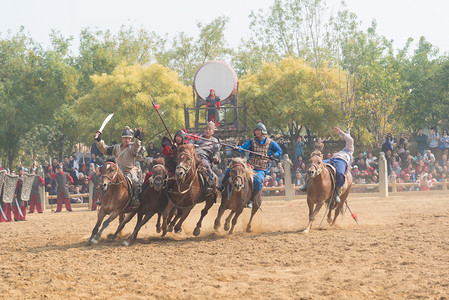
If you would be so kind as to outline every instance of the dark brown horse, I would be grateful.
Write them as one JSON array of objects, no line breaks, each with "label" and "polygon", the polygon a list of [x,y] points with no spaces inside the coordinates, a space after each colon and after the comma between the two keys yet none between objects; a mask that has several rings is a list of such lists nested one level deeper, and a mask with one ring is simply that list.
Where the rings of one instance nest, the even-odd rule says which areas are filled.
[{"label": "dark brown horse", "polygon": [[152,174],[148,181],[144,186],[144,190],[140,196],[140,204],[138,208],[127,215],[124,220],[120,222],[119,226],[111,239],[115,239],[117,235],[132,218],[137,214],[137,222],[133,232],[123,243],[123,245],[128,246],[135,240],[140,229],[151,219],[154,214],[158,213],[157,232],[160,232],[160,223],[161,215],[167,203],[166,194],[164,190],[167,186],[168,178],[168,172],[164,164],[164,158],[156,158],[153,162]]},{"label": "dark brown horse", "polygon": [[174,220],[170,222],[170,229],[174,228],[175,232],[180,232],[182,224],[187,217],[194,206],[198,203],[205,201],[206,203],[204,208],[201,212],[201,216],[193,233],[196,237],[200,234],[202,223],[204,217],[215,202],[217,195],[216,185],[214,188],[214,192],[208,195],[203,195],[203,184],[201,183],[200,176],[197,170],[198,163],[199,163],[195,149],[193,144],[179,146],[177,157],[177,164],[175,172],[175,181],[171,184],[167,193],[168,203],[163,213],[162,222],[162,236],[166,235],[168,228],[169,215],[173,208],[178,212]]},{"label": "dark brown horse", "polygon": [[[311,155],[309,162],[310,166],[308,169],[308,175],[310,179],[307,186],[307,202],[309,209],[309,221],[307,226],[303,232],[308,233],[316,216],[323,205],[327,202],[329,209],[327,220],[329,224],[333,225],[342,209],[351,189],[352,183],[352,177],[349,167],[346,173],[346,182],[341,191],[340,202],[336,203],[334,196],[334,192],[335,190],[334,185],[331,179],[332,174],[330,168],[322,160],[322,154],[319,150],[315,150]],[[335,215],[332,221],[331,215],[333,210],[335,210]]]},{"label": "dark brown horse", "polygon": [[[217,217],[215,220],[214,227],[216,230],[221,226],[220,221],[222,216],[227,209],[230,209],[231,211],[225,222],[224,229],[229,230],[229,234],[232,234],[236,225],[238,218],[249,201],[252,195],[253,185],[252,181],[254,174],[252,168],[247,165],[245,160],[241,158],[233,158],[229,166],[230,170],[230,179],[222,194],[222,198]],[[250,219],[246,228],[247,232],[251,232],[251,223],[254,215],[260,206],[262,198],[258,197],[253,206]],[[232,227],[230,227],[231,217],[232,219]]]},{"label": "dark brown horse", "polygon": [[[101,172],[101,176],[99,184],[103,192],[102,203],[97,216],[97,222],[93,230],[90,238],[88,244],[93,243],[97,244],[104,229],[118,216],[120,216],[120,223],[123,222],[128,203],[131,195],[128,186],[128,181],[119,168],[116,163],[108,161],[103,165]],[[110,215],[110,216],[103,224],[103,220],[106,215]],[[101,229],[98,231],[100,225],[102,225]]]}]

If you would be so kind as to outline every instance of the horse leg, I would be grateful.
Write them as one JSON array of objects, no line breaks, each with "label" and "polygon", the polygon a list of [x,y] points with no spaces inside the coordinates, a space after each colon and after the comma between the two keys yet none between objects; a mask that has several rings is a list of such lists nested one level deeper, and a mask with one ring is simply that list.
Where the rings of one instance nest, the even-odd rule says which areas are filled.
[{"label": "horse leg", "polygon": [[131,245],[132,242],[136,240],[138,232],[140,231],[141,227],[145,225],[151,218],[155,213],[156,212],[150,212],[152,213],[147,213],[143,219],[140,217],[135,227],[133,232],[129,238],[121,243],[125,246],[127,246]]},{"label": "horse leg", "polygon": [[341,201],[337,206],[335,209],[335,213],[334,218],[331,224],[331,226],[333,226],[339,214],[343,207],[344,201],[345,200],[341,200]]},{"label": "horse leg", "polygon": [[249,221],[247,225],[246,232],[250,233],[251,231],[251,226],[252,220],[254,216],[260,207],[261,205],[262,200],[261,196],[261,192],[259,190],[259,192],[256,196],[256,197],[253,202],[253,206],[251,212],[251,216]]},{"label": "horse leg", "polygon": [[238,208],[233,219],[232,220],[232,225],[230,231],[229,229],[229,234],[233,234],[234,229],[237,222],[238,218],[242,212],[243,211],[243,207],[239,208]]},{"label": "horse leg", "polygon": [[232,218],[235,213],[235,211],[231,211],[229,215],[228,216],[225,221],[224,230],[227,231],[230,229],[230,223]]},{"label": "horse leg", "polygon": [[161,232],[161,217],[162,215],[159,211],[158,213],[158,217],[156,227],[156,232],[159,233]]},{"label": "horse leg", "polygon": [[120,214],[117,212],[113,212],[110,216],[103,224],[100,230],[99,231],[91,241],[96,244],[97,244],[101,236],[104,229],[107,228],[110,223],[111,222]]},{"label": "horse leg", "polygon": [[[126,216],[126,218],[122,218],[122,215],[120,215],[120,223],[116,231],[113,235],[107,237],[110,238],[112,240],[114,240],[124,227],[134,216],[137,212],[136,211],[132,211],[131,213]],[[139,215],[137,216],[141,218]]]},{"label": "horse leg", "polygon": [[215,202],[216,195],[214,195],[214,196],[212,199],[206,200],[206,203],[204,208],[201,212],[201,216],[198,222],[196,227],[193,232],[194,236],[198,236],[199,235],[201,231],[202,221],[203,219],[207,214],[209,210],[213,205]]},{"label": "horse leg", "polygon": [[[169,232],[173,232],[173,229],[176,223],[179,219],[181,217],[182,213],[181,209],[173,209],[170,214],[169,219],[170,220],[168,230]],[[173,215],[176,211],[176,215],[173,219]]]},{"label": "horse leg", "polygon": [[166,235],[167,231],[167,220],[169,216],[170,212],[173,207],[172,203],[169,201],[163,213],[162,218],[162,237],[164,237]]},{"label": "horse leg", "polygon": [[174,228],[175,233],[181,233],[182,230],[181,229],[182,224],[190,213],[191,212],[191,208],[189,209],[182,209],[181,212],[179,219],[179,220]]},{"label": "horse leg", "polygon": [[307,226],[303,231],[303,233],[309,233],[310,229],[311,229],[312,223],[314,220],[313,212],[314,210],[314,206],[315,206],[313,202],[308,198],[307,201],[308,206],[309,210],[309,221]]},{"label": "horse leg", "polygon": [[222,202],[219,208],[218,214],[215,220],[214,225],[214,229],[217,230],[220,228],[221,224],[221,220],[222,216],[224,213],[225,212],[224,203]]},{"label": "horse leg", "polygon": [[95,226],[89,239],[87,245],[91,245],[92,241],[94,237],[97,233],[99,228],[102,223],[104,218],[106,215],[106,214],[103,209],[100,209],[98,213],[97,220],[97,222]]}]

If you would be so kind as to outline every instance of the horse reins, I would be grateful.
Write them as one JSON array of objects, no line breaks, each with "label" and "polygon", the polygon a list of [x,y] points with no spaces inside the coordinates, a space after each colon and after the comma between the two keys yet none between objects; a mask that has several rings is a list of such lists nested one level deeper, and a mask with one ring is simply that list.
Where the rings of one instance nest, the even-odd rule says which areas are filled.
[{"label": "horse reins", "polygon": [[[102,174],[101,177],[102,178],[104,177],[110,180],[110,184],[113,185],[118,185],[122,184],[125,180],[124,176],[123,175],[123,180],[119,182],[114,182],[114,178],[115,180],[117,173],[118,175],[118,166],[117,169],[116,168],[115,173],[112,178],[109,176],[105,174]],[[117,166],[116,164],[112,162],[108,162],[108,164]]]},{"label": "horse reins", "polygon": [[184,182],[187,177],[187,175],[190,171],[191,170],[194,163],[193,157],[194,156],[186,152],[182,152],[178,155],[180,156],[183,155],[187,155],[192,161],[192,163],[187,168],[183,166],[179,165],[175,168],[182,168],[185,172],[186,174],[181,181],[182,182],[178,182],[177,187],[178,191],[180,194],[184,194],[188,192],[191,188],[194,181],[197,175],[197,172],[193,172],[195,173],[193,178],[190,183],[188,188],[184,191],[181,191],[180,189],[180,185]]}]

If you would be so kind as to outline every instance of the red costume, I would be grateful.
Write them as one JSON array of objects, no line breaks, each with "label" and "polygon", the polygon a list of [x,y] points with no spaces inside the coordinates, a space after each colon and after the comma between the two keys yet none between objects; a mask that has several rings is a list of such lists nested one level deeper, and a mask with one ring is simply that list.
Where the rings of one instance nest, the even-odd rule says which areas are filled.
[{"label": "red costume", "polygon": [[[51,178],[56,180],[58,186],[57,187],[57,208],[56,212],[60,212],[62,209],[62,205],[64,199],[66,210],[68,211],[72,211],[71,205],[70,202],[68,187],[67,186],[70,181],[73,185],[74,180],[73,179],[69,174],[64,172],[59,171],[56,173],[51,174]],[[62,166],[59,166],[59,169],[62,169]]]}]

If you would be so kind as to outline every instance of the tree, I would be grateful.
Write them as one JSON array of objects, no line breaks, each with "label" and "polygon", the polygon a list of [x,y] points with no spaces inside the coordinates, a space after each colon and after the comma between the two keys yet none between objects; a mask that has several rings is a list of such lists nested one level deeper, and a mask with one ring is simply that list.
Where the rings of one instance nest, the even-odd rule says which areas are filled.
[{"label": "tree", "polygon": [[[248,122],[254,124],[261,119],[270,131],[282,132],[289,130],[292,137],[296,136],[301,125],[313,129],[315,133],[326,134],[334,124],[341,121],[341,114],[333,109],[333,103],[328,101],[316,76],[315,69],[307,64],[301,59],[291,57],[283,59],[279,64],[266,63],[259,72],[249,74],[240,82],[240,100],[248,102],[248,109],[251,113],[248,117]],[[329,85],[337,86],[336,77],[330,74],[331,70],[321,70],[321,72],[328,72]]]},{"label": "tree", "polygon": [[130,126],[132,129],[142,127],[146,133],[166,132],[150,101],[150,95],[155,102],[161,105],[160,110],[169,129],[173,132],[184,127],[184,117],[182,111],[184,103],[191,104],[190,89],[179,82],[177,74],[169,69],[157,64],[146,66],[137,65],[131,66],[122,63],[109,75],[104,74],[92,76],[94,87],[90,93],[76,101],[72,108],[76,108],[78,123],[78,133],[84,143],[88,144],[92,142],[93,136],[100,126],[104,118],[110,113],[115,113],[114,117],[106,127],[103,138],[109,143],[120,138],[124,126]]}]

